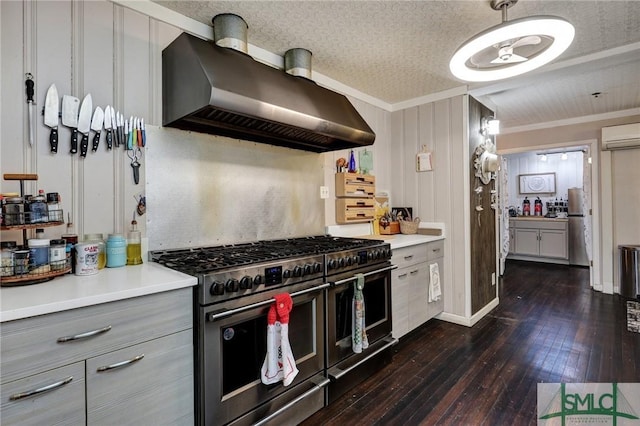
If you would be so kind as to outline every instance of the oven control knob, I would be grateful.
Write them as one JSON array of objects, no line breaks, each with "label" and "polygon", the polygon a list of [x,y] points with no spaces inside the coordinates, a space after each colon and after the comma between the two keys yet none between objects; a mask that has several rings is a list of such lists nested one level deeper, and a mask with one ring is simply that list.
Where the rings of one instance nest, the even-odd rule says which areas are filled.
[{"label": "oven control knob", "polygon": [[257,285],[255,286],[262,284],[264,280],[264,277],[261,275],[259,274],[255,276],[253,280],[254,285]]},{"label": "oven control knob", "polygon": [[210,288],[210,294],[213,295],[223,295],[225,290],[225,286],[223,282],[218,281],[214,281]]},{"label": "oven control knob", "polygon": [[311,275],[313,271],[313,265],[309,264],[305,264],[304,266],[303,275]]},{"label": "oven control knob", "polygon": [[228,292],[237,292],[239,288],[239,285],[238,280],[234,279],[228,279],[225,286],[225,290]]},{"label": "oven control knob", "polygon": [[368,258],[369,260],[373,260],[374,258],[374,253],[373,251],[369,251],[367,257],[368,255]]},{"label": "oven control knob", "polygon": [[303,276],[303,269],[299,266],[295,266],[293,270],[293,276],[295,277],[299,277]]},{"label": "oven control knob", "polygon": [[318,273],[322,272],[322,264],[316,262],[313,266],[313,271],[314,273]]},{"label": "oven control knob", "polygon": [[283,272],[283,278],[290,278],[292,274],[291,270],[288,269]]},{"label": "oven control knob", "polygon": [[387,258],[391,258],[392,252],[391,254],[391,250],[390,248],[386,248],[385,251],[385,257]]},{"label": "oven control knob", "polygon": [[351,256],[347,256],[349,257],[346,257],[346,264],[347,266],[351,266],[353,262],[353,260]]},{"label": "oven control knob", "polygon": [[352,258],[352,262],[355,266],[356,265],[359,263],[359,257],[355,255]]},{"label": "oven control knob", "polygon": [[382,250],[376,250],[375,254],[375,258],[377,259],[381,259],[382,255]]},{"label": "oven control knob", "polygon": [[341,268],[345,266],[345,260],[344,258],[340,258],[339,260],[338,258],[338,267]]},{"label": "oven control knob", "polygon": [[252,286],[252,278],[248,276],[244,276],[240,281],[240,289],[250,289]]},{"label": "oven control knob", "polygon": [[336,260],[334,259],[330,259],[328,262],[328,268],[331,269],[335,269],[336,267]]}]

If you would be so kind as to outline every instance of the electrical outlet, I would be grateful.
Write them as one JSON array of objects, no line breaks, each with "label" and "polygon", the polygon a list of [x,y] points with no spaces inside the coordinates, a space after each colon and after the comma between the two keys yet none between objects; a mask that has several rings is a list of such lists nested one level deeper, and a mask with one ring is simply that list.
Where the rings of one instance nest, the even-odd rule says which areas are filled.
[{"label": "electrical outlet", "polygon": [[320,189],[320,198],[323,199],[328,199],[329,197],[329,188],[326,186],[321,186]]},{"label": "electrical outlet", "polygon": [[491,280],[492,282],[492,286],[495,286],[496,282],[496,273],[494,272],[493,271]]}]

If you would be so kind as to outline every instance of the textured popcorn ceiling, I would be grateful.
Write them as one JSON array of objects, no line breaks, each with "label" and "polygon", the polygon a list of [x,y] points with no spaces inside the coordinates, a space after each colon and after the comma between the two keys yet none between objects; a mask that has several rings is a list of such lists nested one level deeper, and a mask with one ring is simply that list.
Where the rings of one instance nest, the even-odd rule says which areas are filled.
[{"label": "textured popcorn ceiling", "polygon": [[[391,105],[464,85],[450,74],[448,64],[451,55],[464,42],[478,33],[501,22],[501,13],[490,8],[488,1],[159,1],[154,2],[211,26],[211,17],[219,13],[234,13],[243,17],[249,25],[248,38],[249,43],[280,55],[290,48],[299,47],[311,50],[313,54],[313,70]],[[640,1],[543,1],[522,0],[509,10],[509,20],[534,15],[552,15],[565,18],[576,27],[576,36],[572,45],[555,63],[574,59],[581,64],[535,79],[517,77],[497,84],[471,85],[470,89],[480,89],[478,97],[495,104],[504,123],[509,127],[640,107]],[[632,50],[623,56],[607,56],[607,60],[591,63],[577,59],[634,43]],[[589,95],[596,91],[604,93],[597,100]]]}]

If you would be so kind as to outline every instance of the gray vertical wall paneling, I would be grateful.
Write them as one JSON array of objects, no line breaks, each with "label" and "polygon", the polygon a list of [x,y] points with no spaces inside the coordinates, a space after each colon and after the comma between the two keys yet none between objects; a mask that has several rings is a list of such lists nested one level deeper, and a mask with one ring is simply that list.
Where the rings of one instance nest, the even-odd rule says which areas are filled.
[{"label": "gray vertical wall paneling", "polygon": [[[437,188],[436,183],[437,174],[436,170],[443,170],[438,168],[435,162],[440,155],[446,155],[445,151],[447,144],[441,147],[435,144],[434,136],[435,132],[434,113],[433,103],[423,105],[419,106],[418,115],[419,113],[419,138],[417,152],[421,152],[424,145],[432,154],[432,164],[435,168],[435,171],[421,172],[416,172],[418,181],[418,203],[415,207],[414,215],[419,217],[424,221],[436,221],[436,217],[435,210],[437,205],[434,201]],[[414,161],[414,167],[416,162]]]},{"label": "gray vertical wall paneling", "polygon": [[404,175],[405,171],[404,158],[404,111],[396,111],[391,114],[391,143],[392,149],[390,158],[391,168],[391,180],[390,194],[393,204],[403,206],[405,205],[404,190]]},{"label": "gray vertical wall paneling", "polygon": [[417,176],[413,165],[415,161],[415,157],[419,144],[418,121],[418,107],[414,107],[404,110],[404,127],[405,131],[404,138],[404,151],[403,155],[404,173],[404,204],[398,205],[392,196],[392,206],[412,207],[414,210],[417,208],[418,194]]},{"label": "gray vertical wall paneling", "polygon": [[[124,58],[125,26],[124,22],[125,8],[117,5],[113,5],[113,54],[112,58],[113,76],[113,93],[112,106],[116,112],[119,111],[125,113],[124,108],[124,93],[125,89],[124,72]],[[122,156],[123,147],[116,151],[115,144],[114,145],[112,176],[115,176],[112,180],[114,195],[113,212],[114,210],[113,227],[115,232],[122,232],[126,229],[125,206],[124,194],[125,192],[125,179],[122,177],[125,171],[124,166],[125,162]]]}]

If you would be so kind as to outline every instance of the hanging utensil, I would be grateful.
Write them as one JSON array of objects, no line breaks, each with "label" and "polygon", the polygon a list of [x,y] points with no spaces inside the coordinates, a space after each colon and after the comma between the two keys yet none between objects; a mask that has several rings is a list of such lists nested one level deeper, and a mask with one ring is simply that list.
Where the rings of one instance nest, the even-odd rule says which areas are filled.
[{"label": "hanging utensil", "polygon": [[101,107],[97,106],[95,111],[91,123],[91,128],[95,133],[92,143],[92,152],[96,152],[98,148],[100,140],[101,131],[103,126],[104,117],[104,113]]},{"label": "hanging utensil", "polygon": [[78,98],[68,95],[64,95],[62,102],[62,124],[72,129],[70,154],[74,154],[77,153],[77,147],[78,143],[77,139],[78,111],[80,102]]},{"label": "hanging utensil", "polygon": [[30,146],[33,146],[33,142],[35,131],[35,125],[33,113],[34,103],[34,82],[32,73],[27,73],[25,82],[26,88],[26,93],[28,108],[28,134],[29,142]]},{"label": "hanging utensil", "polygon": [[57,89],[54,83],[52,84],[47,91],[44,110],[44,121],[45,125],[51,128],[49,140],[50,142],[50,148],[52,153],[57,153],[58,143],[59,108],[59,98]]},{"label": "hanging utensil", "polygon": [[79,116],[78,121],[78,131],[82,133],[81,148],[81,157],[86,157],[87,152],[88,148],[88,142],[92,114],[93,110],[92,99],[91,94],[87,94],[83,100],[82,104],[80,108]]},{"label": "hanging utensil", "polygon": [[108,151],[112,149],[113,139],[113,135],[112,128],[113,130],[112,118],[114,113],[112,108],[109,104],[105,109],[104,114],[104,126],[106,133],[106,137],[105,137]]},{"label": "hanging utensil", "polygon": [[131,164],[133,175],[134,184],[139,184],[139,169],[141,165],[139,159],[142,155],[142,151],[138,148],[130,150],[127,150],[127,155],[131,160]]}]

